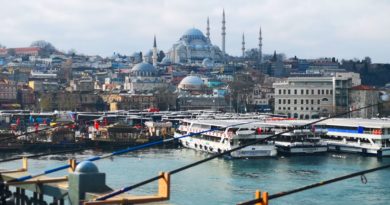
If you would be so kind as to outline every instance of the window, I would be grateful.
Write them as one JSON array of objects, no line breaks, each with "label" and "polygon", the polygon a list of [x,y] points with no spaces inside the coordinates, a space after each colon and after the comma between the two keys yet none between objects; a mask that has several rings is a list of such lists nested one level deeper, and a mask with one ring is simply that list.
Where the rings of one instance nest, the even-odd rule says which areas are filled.
[{"label": "window", "polygon": [[320,104],[320,101],[322,100],[317,100],[317,104]]},{"label": "window", "polygon": [[304,100],[302,98],[301,103],[302,104],[304,104]]},{"label": "window", "polygon": [[286,104],[286,100],[284,98],[283,100],[283,104]]},{"label": "window", "polygon": [[294,89],[294,94],[297,95],[297,91],[298,90]]},{"label": "window", "polygon": [[314,94],[314,90],[312,88],[311,93],[313,96]]},{"label": "window", "polygon": [[320,95],[320,90],[318,90],[318,95]]},{"label": "window", "polygon": [[309,104],[309,100],[307,98],[306,103],[307,104]]},{"label": "window", "polygon": [[307,88],[306,93],[306,95],[309,95],[309,90]]},{"label": "window", "polygon": [[279,95],[281,95],[281,90],[279,88],[278,93],[279,91]]},{"label": "window", "polygon": [[326,95],[330,94],[329,93],[329,90],[326,90]]},{"label": "window", "polygon": [[282,101],[281,100],[281,99],[278,100],[279,102],[280,105]]},{"label": "window", "polygon": [[312,98],[311,102],[312,106],[314,104],[314,100]]},{"label": "window", "polygon": [[297,100],[295,98],[294,100],[294,104],[297,104]]},{"label": "window", "polygon": [[290,88],[288,91],[288,95],[292,94],[290,92]]},{"label": "window", "polygon": [[304,90],[302,88],[301,93],[302,96],[304,94]]},{"label": "window", "polygon": [[286,90],[284,88],[283,93],[284,94],[286,94]]},{"label": "window", "polygon": [[333,95],[333,90],[330,90],[330,95]]},{"label": "window", "polygon": [[322,95],[324,95],[324,90],[321,90]]},{"label": "window", "polygon": [[290,99],[288,99],[287,102],[287,104],[290,104]]}]

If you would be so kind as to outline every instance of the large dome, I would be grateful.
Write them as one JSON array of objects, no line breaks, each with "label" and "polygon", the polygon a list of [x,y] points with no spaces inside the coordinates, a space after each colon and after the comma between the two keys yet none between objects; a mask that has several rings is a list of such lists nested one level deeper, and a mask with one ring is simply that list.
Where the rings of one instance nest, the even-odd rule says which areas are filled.
[{"label": "large dome", "polygon": [[202,79],[197,76],[195,76],[191,75],[186,77],[179,83],[178,87],[179,89],[188,90],[199,90],[203,87],[201,86],[205,83],[203,83]]},{"label": "large dome", "polygon": [[143,62],[135,65],[131,70],[132,75],[139,76],[153,76],[157,74],[157,72],[156,68],[152,65],[148,63]]},{"label": "large dome", "polygon": [[206,38],[202,32],[203,31],[199,31],[201,30],[194,28],[190,28],[192,29],[188,29],[182,36],[181,39],[186,39],[186,38],[190,40],[195,39],[201,39],[205,40]]}]

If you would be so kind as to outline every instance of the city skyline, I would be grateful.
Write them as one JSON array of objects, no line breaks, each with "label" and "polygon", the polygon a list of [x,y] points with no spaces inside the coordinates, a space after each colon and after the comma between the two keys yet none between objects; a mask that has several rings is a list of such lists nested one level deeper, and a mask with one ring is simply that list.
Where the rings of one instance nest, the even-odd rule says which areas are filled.
[{"label": "city skyline", "polygon": [[241,56],[242,35],[245,34],[245,45],[246,49],[257,48],[259,27],[261,26],[263,34],[263,53],[271,53],[275,50],[285,54],[289,57],[296,56],[303,58],[334,57],[341,59],[363,58],[367,55],[371,57],[373,62],[386,63],[390,62],[386,54],[390,47],[390,26],[389,2],[383,1],[343,1],[336,4],[326,1],[243,1],[183,2],[175,0],[157,1],[77,1],[55,2],[44,0],[31,2],[18,0],[20,1],[1,1],[5,10],[1,12],[0,17],[3,27],[0,31],[0,44],[10,47],[17,47],[28,46],[32,41],[43,40],[50,42],[59,49],[66,51],[74,48],[81,54],[109,56],[116,52],[128,55],[138,51],[146,52],[152,49],[154,35],[156,35],[158,48],[166,52],[180,37],[188,29],[194,27],[200,29],[206,36],[206,23],[208,16],[210,20],[210,36],[212,43],[221,47],[222,9],[226,11],[226,52],[231,55]]}]

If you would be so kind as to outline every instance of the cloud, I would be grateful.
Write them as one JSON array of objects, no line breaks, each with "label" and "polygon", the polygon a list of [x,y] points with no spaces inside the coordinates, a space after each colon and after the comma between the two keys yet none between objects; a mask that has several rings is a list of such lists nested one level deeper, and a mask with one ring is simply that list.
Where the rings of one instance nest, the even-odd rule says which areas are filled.
[{"label": "cloud", "polygon": [[0,12],[0,43],[10,47],[27,46],[33,41],[41,39],[47,40],[60,49],[67,50],[74,48],[82,53],[91,54],[110,55],[114,52],[130,54],[136,51],[146,51],[152,48],[153,34],[157,34],[158,47],[166,51],[188,28],[195,27],[205,31],[207,17],[209,16],[211,25],[211,41],[217,45],[221,45],[221,12],[224,7],[226,12],[227,24],[226,48],[228,53],[234,55],[240,55],[241,41],[241,34],[245,32],[247,48],[256,47],[258,43],[258,30],[261,25],[263,33],[264,53],[283,52],[290,56],[296,55],[302,58],[313,58],[326,56],[340,58],[349,58],[371,56],[374,62],[389,62],[388,52],[390,45],[390,2],[383,0],[349,0],[339,1],[317,0],[247,0],[237,1],[233,0],[197,1],[167,0],[82,0],[53,1],[49,0],[0,0],[1,7]]}]

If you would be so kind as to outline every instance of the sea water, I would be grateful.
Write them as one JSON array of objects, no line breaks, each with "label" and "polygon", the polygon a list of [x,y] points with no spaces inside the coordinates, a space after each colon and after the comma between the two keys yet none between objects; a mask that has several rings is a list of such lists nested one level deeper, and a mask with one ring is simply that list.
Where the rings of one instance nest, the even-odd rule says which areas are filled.
[{"label": "sea water", "polygon": [[[390,163],[390,158],[379,159],[375,157],[367,157],[354,154],[339,154],[329,153],[324,155],[283,157],[252,159],[230,159],[218,158],[176,174],[171,177],[171,200],[158,204],[175,204],[179,205],[192,204],[196,205],[211,204],[234,204],[253,199],[255,190],[267,191],[271,194],[296,188],[362,170],[372,168]],[[174,169],[208,157],[208,154],[184,148],[176,149],[148,149],[94,162],[98,167],[100,172],[106,173],[107,183],[110,187],[117,189],[131,185],[157,175],[161,171],[169,171]],[[327,185],[269,201],[271,205],[294,204],[304,205],[323,204],[366,204],[385,205],[390,204],[390,168],[365,175],[367,183],[362,183],[361,178],[357,177]],[[73,154],[53,155],[29,160],[29,172],[33,174],[65,164],[68,158],[74,158],[82,160],[92,156],[105,154],[109,152],[86,151]],[[156,183],[152,183],[129,192],[131,194],[145,195],[155,193],[157,189]],[[8,168],[20,168],[21,160],[0,164],[1,169]],[[0,158],[15,157],[15,153],[2,153]],[[65,175],[67,171],[61,171],[48,176],[58,176]]]}]

